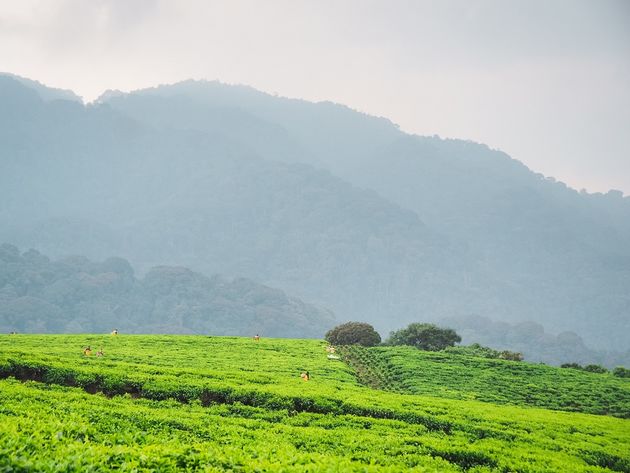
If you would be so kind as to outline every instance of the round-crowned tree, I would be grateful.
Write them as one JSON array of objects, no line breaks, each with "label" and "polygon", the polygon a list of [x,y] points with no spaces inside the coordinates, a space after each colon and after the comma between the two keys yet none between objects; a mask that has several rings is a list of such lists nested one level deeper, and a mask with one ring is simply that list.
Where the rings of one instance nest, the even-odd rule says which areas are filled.
[{"label": "round-crowned tree", "polygon": [[449,346],[453,346],[457,343],[461,342],[461,337],[452,329],[439,327],[433,324],[423,323],[412,323],[406,328],[391,333],[387,343],[389,345],[410,345],[422,350],[433,351],[437,351],[442,350]]},{"label": "round-crowned tree", "polygon": [[630,378],[630,369],[628,369],[622,366],[617,366],[613,371],[613,375],[618,377],[625,378]]},{"label": "round-crowned tree", "polygon": [[375,330],[373,326],[367,323],[359,322],[348,322],[337,326],[327,332],[325,336],[326,340],[333,345],[352,345],[356,344],[364,346],[375,346],[381,342],[381,337]]}]

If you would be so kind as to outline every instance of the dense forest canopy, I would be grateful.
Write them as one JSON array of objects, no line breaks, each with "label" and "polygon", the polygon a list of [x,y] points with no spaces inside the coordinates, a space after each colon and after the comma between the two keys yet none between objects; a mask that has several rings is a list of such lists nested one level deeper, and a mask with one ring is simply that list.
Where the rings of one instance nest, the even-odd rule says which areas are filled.
[{"label": "dense forest canopy", "polygon": [[54,262],[34,249],[21,253],[14,245],[4,244],[0,246],[0,332],[63,333],[106,333],[116,328],[123,333],[168,333],[265,336],[314,338],[323,336],[324,331],[334,323],[334,316],[330,311],[307,304],[298,299],[287,296],[283,291],[265,286],[244,278],[228,279],[218,275],[207,277],[186,268],[161,266],[150,269],[143,278],[136,278],[129,262],[121,258],[111,257],[101,262],[94,262],[82,256],[67,257]]}]

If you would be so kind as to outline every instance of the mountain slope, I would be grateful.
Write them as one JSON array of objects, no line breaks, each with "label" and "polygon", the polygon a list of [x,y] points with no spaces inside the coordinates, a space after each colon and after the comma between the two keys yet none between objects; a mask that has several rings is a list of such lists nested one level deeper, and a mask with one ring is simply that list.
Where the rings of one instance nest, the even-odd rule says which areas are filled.
[{"label": "mountain slope", "polygon": [[[29,96],[1,132],[14,138],[5,145],[0,191],[6,205],[2,207],[0,235],[4,240],[39,249],[55,257],[80,251],[92,258],[102,259],[112,254],[122,255],[143,271],[157,264],[181,265],[205,272],[246,276],[333,308],[341,319],[360,315],[388,329],[396,326],[403,317],[410,318],[418,306],[439,307],[460,299],[450,281],[468,262],[464,253],[427,227],[411,212],[400,208],[371,191],[360,190],[326,172],[303,164],[287,164],[261,159],[225,135],[185,130],[159,131],[128,118],[105,105],[85,107],[48,104]],[[19,84],[10,84],[24,93]],[[10,90],[4,95],[17,96]]]},{"label": "mountain slope", "polygon": [[[108,101],[114,108],[141,121],[149,121],[159,127],[182,127],[208,132],[216,127],[212,120],[192,120],[204,111],[235,111],[261,123],[254,136],[267,144],[255,150],[264,157],[289,161],[305,161],[325,168],[358,186],[375,190],[381,195],[416,214],[433,229],[448,237],[451,242],[465,249],[478,266],[470,272],[462,271],[464,284],[486,300],[481,304],[472,303],[467,312],[513,321],[533,320],[544,323],[551,331],[577,330],[595,345],[626,349],[630,323],[630,200],[614,190],[605,195],[579,193],[552,179],[534,173],[506,154],[472,142],[403,135],[391,122],[354,112],[342,106],[272,97],[248,88],[212,83],[188,81],[182,83],[134,92]],[[240,125],[230,123],[229,130],[247,141],[251,134]],[[167,113],[178,102],[180,113]],[[456,308],[460,314],[467,310]]]},{"label": "mountain slope", "polygon": [[581,194],[535,174],[506,155],[475,143],[406,136],[389,121],[358,113],[339,105],[277,98],[247,88],[192,81],[126,94],[111,93],[88,107],[62,101],[44,102],[20,83],[1,81],[0,99],[10,105],[0,111],[2,151],[0,238],[56,255],[80,252],[94,258],[121,254],[142,271],[157,264],[183,265],[196,270],[246,276],[332,308],[341,319],[367,319],[384,332],[413,321],[477,314],[506,322],[537,321],[553,332],[575,331],[597,347],[627,350],[630,330],[630,201],[612,192],[606,196]]}]

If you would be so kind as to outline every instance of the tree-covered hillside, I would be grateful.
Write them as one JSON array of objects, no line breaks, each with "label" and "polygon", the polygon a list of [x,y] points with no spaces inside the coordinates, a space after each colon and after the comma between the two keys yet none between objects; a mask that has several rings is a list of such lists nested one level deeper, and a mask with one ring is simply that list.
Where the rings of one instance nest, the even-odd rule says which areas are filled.
[{"label": "tree-covered hillside", "polygon": [[630,257],[629,200],[614,193],[605,196],[581,194],[535,174],[504,154],[469,142],[407,136],[388,120],[371,117],[331,103],[315,104],[269,96],[248,88],[193,81],[127,94],[109,93],[96,104],[42,100],[36,91],[6,76],[0,79],[0,133],[2,160],[0,179],[0,239],[57,256],[80,253],[99,260],[115,254],[123,256],[142,272],[158,264],[185,266],[198,271],[248,277],[334,309],[340,319],[370,321],[383,333],[417,320],[435,321],[474,314],[516,324],[528,320],[544,324],[550,332],[576,331],[587,343],[605,349],[627,350],[630,327]]},{"label": "tree-covered hillside", "polygon": [[62,332],[87,333],[109,332],[115,328],[124,333],[177,333],[262,335],[282,337],[320,337],[335,320],[330,311],[307,304],[298,299],[287,296],[283,291],[265,286],[244,278],[230,280],[217,275],[210,278],[181,267],[160,266],[153,268],[142,278],[136,278],[130,264],[123,258],[109,258],[101,262],[93,262],[82,256],[67,257],[55,262],[33,249],[20,254],[17,248],[4,243],[0,248],[0,332],[58,333]]},{"label": "tree-covered hillside", "polygon": [[[468,301],[470,313],[477,313],[503,320],[543,322],[553,332],[576,330],[598,346],[627,349],[627,335],[630,330],[630,200],[615,190],[605,195],[580,193],[555,180],[533,172],[506,154],[472,142],[404,135],[388,120],[367,116],[332,103],[312,103],[269,96],[248,88],[228,86],[219,83],[186,81],[172,86],[162,86],[112,98],[107,103],[140,121],[148,121],[160,127],[182,127],[208,131],[215,129],[214,121],[199,119],[203,114],[220,114],[229,109],[260,123],[255,133],[237,124],[228,126],[230,132],[249,143],[252,138],[268,143],[263,147],[250,143],[262,156],[290,161],[303,161],[320,166],[356,185],[376,190],[383,196],[407,209],[413,210],[430,227],[466,249],[477,264],[472,270],[462,265],[463,280],[456,280],[478,296]],[[594,318],[606,326],[623,327],[617,334],[593,329]],[[422,314],[439,319],[445,312]],[[458,307],[453,315],[464,315],[467,310]],[[486,298],[483,304],[477,304],[480,295]]]},{"label": "tree-covered hillside", "polygon": [[385,200],[373,191],[361,190],[323,171],[304,164],[276,162],[262,159],[224,135],[185,130],[159,131],[126,117],[104,105],[84,107],[68,102],[43,103],[34,93],[13,81],[7,94],[18,97],[11,89],[17,89],[25,98],[0,133],[7,135],[5,148],[9,150],[0,182],[6,205],[2,207],[0,237],[21,246],[37,248],[53,257],[79,253],[99,260],[116,253],[130,260],[141,272],[157,264],[181,265],[204,272],[249,277],[334,309],[341,319],[364,310],[363,319],[381,317],[381,326],[396,326],[398,317],[415,312],[416,306],[438,311],[441,306],[459,303],[459,288],[450,282],[468,263],[466,255],[440,235],[427,228],[415,214]]}]

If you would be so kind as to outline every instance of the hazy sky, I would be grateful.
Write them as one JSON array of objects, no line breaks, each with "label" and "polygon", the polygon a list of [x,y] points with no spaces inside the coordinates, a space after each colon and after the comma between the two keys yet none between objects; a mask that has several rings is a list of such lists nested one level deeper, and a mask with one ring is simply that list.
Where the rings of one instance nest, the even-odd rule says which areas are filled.
[{"label": "hazy sky", "polygon": [[315,100],[331,100],[368,113],[388,117],[407,132],[469,139],[502,149],[535,170],[591,192],[617,188],[630,195],[630,1],[588,0],[455,0],[417,1],[317,0],[309,1],[111,0],[0,0],[0,70],[39,80],[48,85],[71,89],[91,101],[106,89],[128,90],[193,78],[245,84],[279,95]]}]

